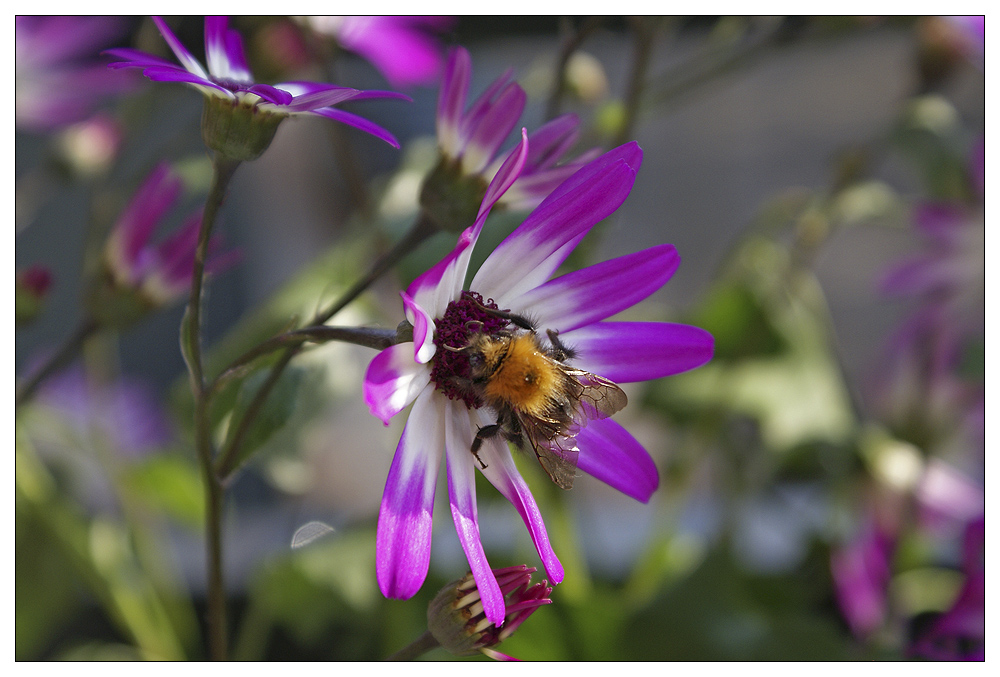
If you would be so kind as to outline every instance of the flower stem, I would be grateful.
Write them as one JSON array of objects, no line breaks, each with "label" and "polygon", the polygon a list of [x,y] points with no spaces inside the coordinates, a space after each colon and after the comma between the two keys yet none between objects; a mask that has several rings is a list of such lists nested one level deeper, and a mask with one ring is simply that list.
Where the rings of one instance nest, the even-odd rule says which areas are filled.
[{"label": "flower stem", "polygon": [[333,304],[327,309],[317,314],[311,324],[323,324],[365,291],[373,282],[428,238],[437,232],[437,227],[422,212],[417,221],[406,235],[393,248],[378,259],[364,277],[359,280],[349,289]]},{"label": "flower stem", "polygon": [[440,646],[439,642],[435,639],[429,630],[423,633],[419,638],[409,645],[391,655],[384,660],[388,661],[412,661],[427,652]]},{"label": "flower stem", "polygon": [[47,362],[30,377],[17,392],[15,402],[15,408],[19,407],[32,397],[41,383],[65,366],[76,356],[88,338],[92,336],[98,328],[97,322],[90,318],[85,318],[74,332],[67,339],[57,352],[52,355]]},{"label": "flower stem", "polygon": [[194,259],[191,291],[188,308],[182,321],[181,342],[190,377],[191,385],[195,400],[195,436],[197,456],[204,484],[206,500],[205,505],[208,607],[207,616],[209,655],[214,660],[227,660],[227,622],[225,591],[223,576],[222,520],[223,486],[213,468],[209,415],[209,394],[206,388],[201,348],[201,306],[203,295],[205,264],[212,230],[232,178],[240,163],[215,154],[213,181],[207,198]]},{"label": "flower stem", "polygon": [[[327,309],[318,313],[310,324],[322,325],[360,295],[379,277],[430,236],[437,232],[436,226],[422,214],[409,232],[392,249],[377,260],[365,276],[360,279]],[[303,341],[297,340],[295,344],[288,347],[271,369],[271,373],[256,393],[243,416],[239,421],[229,444],[221,453],[217,468],[217,477],[223,481],[235,470],[235,461],[239,456],[239,450],[245,436],[260,410],[292,358],[301,350]],[[243,363],[244,358],[252,359],[251,353],[262,348],[263,344],[240,358],[223,372],[223,376]],[[264,348],[265,353],[271,351]]]}]

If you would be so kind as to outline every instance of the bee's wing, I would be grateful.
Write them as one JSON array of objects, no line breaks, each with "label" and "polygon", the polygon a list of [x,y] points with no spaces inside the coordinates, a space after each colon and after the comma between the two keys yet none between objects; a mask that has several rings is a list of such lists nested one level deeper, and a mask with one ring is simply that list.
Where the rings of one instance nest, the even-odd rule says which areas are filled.
[{"label": "bee's wing", "polygon": [[575,423],[568,429],[550,438],[545,432],[552,430],[551,422],[541,419],[522,416],[519,422],[532,447],[541,466],[556,485],[564,489],[572,488],[576,474],[578,451],[575,438],[578,428]]},{"label": "bee's wing", "polygon": [[606,418],[616,413],[625,407],[628,401],[626,394],[612,381],[587,371],[575,369],[570,369],[566,372],[575,378],[583,387],[577,398],[580,404],[577,408],[576,420],[579,425],[585,425],[587,421]]}]

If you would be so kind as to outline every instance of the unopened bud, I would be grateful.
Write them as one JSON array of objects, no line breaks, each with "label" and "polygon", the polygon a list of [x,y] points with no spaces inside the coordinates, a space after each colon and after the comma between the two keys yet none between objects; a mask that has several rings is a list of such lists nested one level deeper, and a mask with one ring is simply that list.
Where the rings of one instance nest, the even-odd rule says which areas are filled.
[{"label": "unopened bud", "polygon": [[513,660],[507,656],[490,649],[511,635],[539,606],[551,603],[550,595],[553,589],[544,581],[531,585],[531,574],[535,572],[536,568],[521,565],[512,567],[492,570],[506,599],[506,610],[503,626],[497,627],[486,618],[479,592],[471,572],[442,589],[431,602],[428,609],[428,626],[431,633],[441,646],[455,655],[472,655],[479,652],[499,660]]}]

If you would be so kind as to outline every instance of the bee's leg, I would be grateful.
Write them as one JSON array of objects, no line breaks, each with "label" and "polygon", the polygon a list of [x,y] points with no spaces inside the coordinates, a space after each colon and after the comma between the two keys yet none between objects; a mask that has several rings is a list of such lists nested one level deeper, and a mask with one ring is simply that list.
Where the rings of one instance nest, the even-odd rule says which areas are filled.
[{"label": "bee's leg", "polygon": [[551,344],[555,353],[554,358],[561,362],[577,357],[577,351],[568,347],[558,339],[558,330],[546,329]]},{"label": "bee's leg", "polygon": [[532,321],[525,317],[511,312],[497,309],[488,308],[482,304],[476,302],[480,309],[489,314],[506,320],[527,331],[535,331],[537,327]]},{"label": "bee's leg", "polygon": [[481,447],[483,440],[491,438],[503,433],[502,425],[498,424],[493,424],[479,428],[471,446],[471,452],[479,463],[482,469],[489,467],[479,457],[478,452]]}]

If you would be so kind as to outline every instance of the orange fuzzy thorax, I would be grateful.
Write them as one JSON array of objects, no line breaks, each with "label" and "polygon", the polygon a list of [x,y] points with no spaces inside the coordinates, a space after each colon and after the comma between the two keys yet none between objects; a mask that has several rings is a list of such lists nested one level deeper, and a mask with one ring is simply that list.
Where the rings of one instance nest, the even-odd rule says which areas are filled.
[{"label": "orange fuzzy thorax", "polygon": [[557,366],[542,353],[533,335],[526,334],[512,338],[508,343],[492,346],[500,355],[484,355],[487,362],[500,361],[500,366],[486,384],[483,393],[487,401],[495,403],[502,402],[529,416],[543,416],[549,408],[549,398],[561,383],[562,375]]}]

